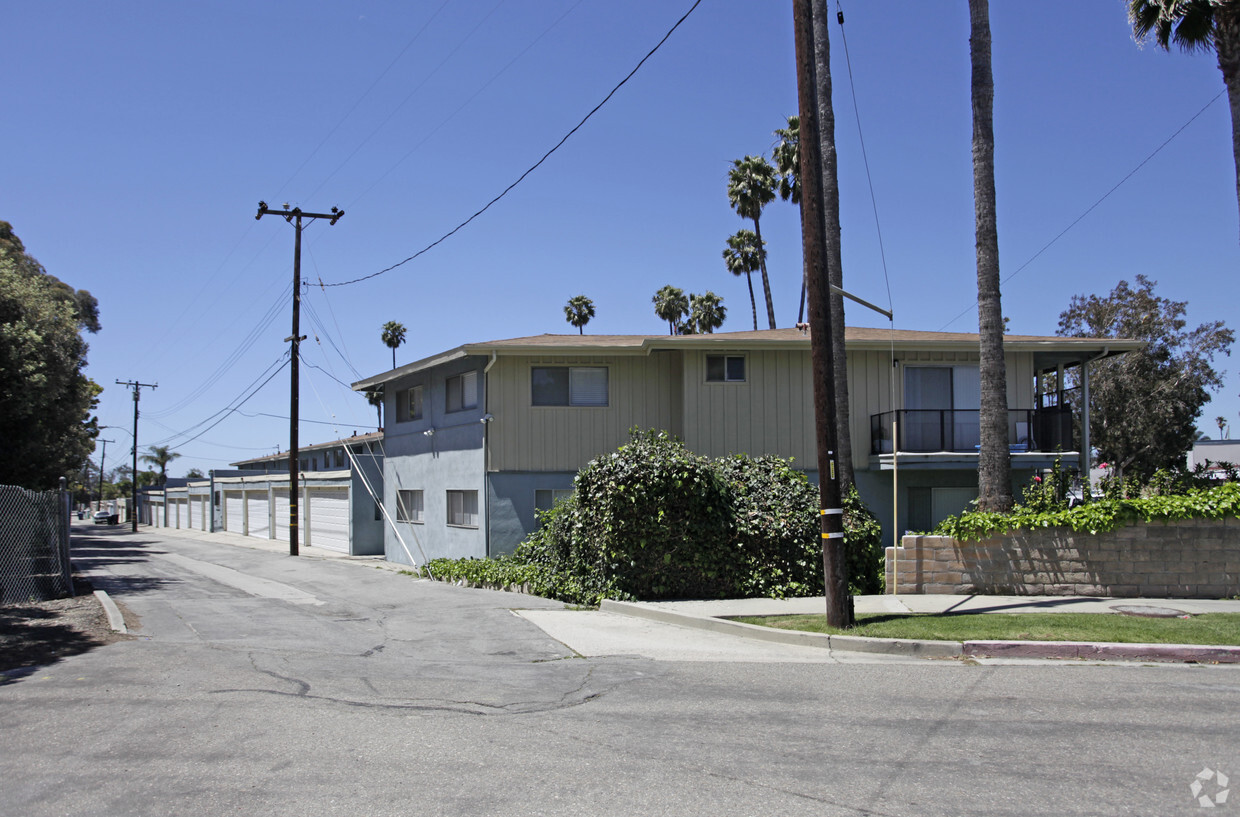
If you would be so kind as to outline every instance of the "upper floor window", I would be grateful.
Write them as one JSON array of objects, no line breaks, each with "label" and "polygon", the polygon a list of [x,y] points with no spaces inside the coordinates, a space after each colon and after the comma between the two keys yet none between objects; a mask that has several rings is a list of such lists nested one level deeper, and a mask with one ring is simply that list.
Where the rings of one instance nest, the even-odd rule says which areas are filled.
[{"label": "upper floor window", "polygon": [[608,369],[604,367],[533,367],[532,372],[532,406],[587,406],[604,407],[608,405]]},{"label": "upper floor window", "polygon": [[404,422],[421,419],[423,415],[423,386],[419,385],[408,389],[397,392],[396,422]]},{"label": "upper floor window", "polygon": [[706,382],[742,382],[746,381],[745,362],[745,356],[706,355]]},{"label": "upper floor window", "polygon": [[475,408],[478,404],[477,383],[477,371],[471,371],[447,379],[445,408],[447,412],[452,412]]}]

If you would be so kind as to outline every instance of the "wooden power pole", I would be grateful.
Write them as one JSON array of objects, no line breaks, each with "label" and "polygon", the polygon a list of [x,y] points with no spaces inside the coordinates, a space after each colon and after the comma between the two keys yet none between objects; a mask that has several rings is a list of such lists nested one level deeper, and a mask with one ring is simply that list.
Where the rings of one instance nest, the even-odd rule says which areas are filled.
[{"label": "wooden power pole", "polygon": [[809,315],[820,500],[820,513],[827,624],[834,627],[847,627],[853,625],[853,602],[849,591],[840,482],[836,460],[837,438],[834,365],[831,346],[830,286],[827,265],[821,155],[819,136],[814,36],[811,0],[793,0],[794,23],[800,128],[800,162],[803,250],[808,278]]},{"label": "wooden power pole", "polygon": [[131,486],[131,505],[130,509],[131,529],[134,534],[138,532],[138,505],[137,501],[138,473],[137,467],[138,453],[138,428],[140,389],[144,386],[152,389],[157,388],[157,384],[145,384],[135,381],[122,381],[117,380],[116,384],[131,387],[133,391],[134,411],[134,417]]},{"label": "wooden power pole", "polygon": [[289,468],[289,506],[290,556],[299,556],[298,494],[299,490],[299,442],[298,438],[299,418],[299,343],[306,338],[299,334],[299,319],[301,294],[300,259],[303,219],[329,219],[329,225],[334,225],[345,213],[334,206],[328,214],[306,213],[297,208],[289,209],[286,203],[283,210],[271,210],[264,201],[259,201],[256,221],[269,213],[281,216],[295,228],[294,274],[292,325],[292,335],[285,342],[291,342],[291,356],[290,360],[291,376]]}]

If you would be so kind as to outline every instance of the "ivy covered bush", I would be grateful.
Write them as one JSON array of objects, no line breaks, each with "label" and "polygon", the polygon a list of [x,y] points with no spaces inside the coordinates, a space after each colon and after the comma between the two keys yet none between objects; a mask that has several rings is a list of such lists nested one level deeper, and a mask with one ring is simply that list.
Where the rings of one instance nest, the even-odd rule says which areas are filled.
[{"label": "ivy covered bush", "polygon": [[1116,529],[1124,525],[1139,522],[1234,518],[1240,515],[1240,483],[1228,482],[1212,487],[1190,487],[1181,495],[1152,494],[1135,498],[1103,498],[1072,508],[1045,510],[1019,505],[1009,514],[974,511],[944,520],[935,530],[934,534],[949,536],[961,541],[978,540],[1018,530],[1059,527],[1068,528],[1076,532],[1095,534]]},{"label": "ivy covered bush", "polygon": [[[695,454],[665,432],[634,432],[626,445],[592,461],[576,476],[573,495],[541,515],[541,526],[507,558],[496,560],[435,561],[428,566],[434,576],[493,585],[520,585],[534,593],[575,603],[596,604],[601,599],[652,599],[819,595],[824,591],[817,488],[785,459],[739,456],[714,460]],[[879,524],[852,489],[845,502],[845,528],[853,592],[881,593],[882,548]],[[491,579],[472,578],[486,572]]]}]

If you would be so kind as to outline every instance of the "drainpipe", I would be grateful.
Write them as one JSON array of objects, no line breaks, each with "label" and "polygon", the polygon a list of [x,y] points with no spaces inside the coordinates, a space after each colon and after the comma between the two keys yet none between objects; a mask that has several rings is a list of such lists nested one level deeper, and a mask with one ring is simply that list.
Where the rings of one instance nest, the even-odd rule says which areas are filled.
[{"label": "drainpipe", "polygon": [[484,368],[484,414],[480,421],[483,425],[484,432],[483,445],[483,509],[485,522],[484,527],[484,537],[485,553],[487,558],[491,558],[491,528],[488,475],[489,459],[489,426],[493,418],[489,411],[489,373],[497,360],[497,352],[492,350],[490,359]]},{"label": "drainpipe", "polygon": [[1088,483],[1090,475],[1092,443],[1090,429],[1090,401],[1089,378],[1089,364],[1106,357],[1109,353],[1109,347],[1104,347],[1102,353],[1094,358],[1082,361],[1081,365],[1082,371],[1082,449],[1080,453],[1080,468],[1086,482]]}]

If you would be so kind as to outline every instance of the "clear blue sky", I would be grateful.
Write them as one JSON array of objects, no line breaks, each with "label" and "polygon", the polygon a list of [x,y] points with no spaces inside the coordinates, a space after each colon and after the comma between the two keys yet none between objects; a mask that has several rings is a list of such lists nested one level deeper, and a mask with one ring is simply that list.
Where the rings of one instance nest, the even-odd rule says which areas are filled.
[{"label": "clear blue sky", "polygon": [[[91,339],[89,375],[102,385],[100,422],[129,429],[133,401],[116,379],[160,384],[143,392],[139,446],[170,443],[182,454],[173,475],[287,448],[287,368],[239,410],[195,440],[204,422],[245,393],[288,349],[293,230],[279,218],[253,219],[259,199],[321,212],[338,205],[348,214],[332,228],[317,222],[306,230],[302,273],[313,283],[342,281],[381,270],[428,246],[498,194],[580,121],[692,5],[691,0],[463,0],[245,3],[47,2],[7,8],[0,71],[5,78],[0,213],[51,273],[99,298],[103,330]],[[486,214],[418,259],[362,284],[324,290],[312,285],[305,296],[303,366],[301,441],[308,444],[371,428],[376,416],[364,400],[341,385],[391,368],[391,352],[378,340],[383,322],[397,319],[409,329],[398,365],[468,342],[572,330],[561,313],[567,298],[586,293],[598,308],[588,333],[658,333],[650,297],[663,284],[720,294],[730,312],[723,331],[751,328],[745,281],[728,275],[719,256],[727,236],[745,224],[729,209],[724,188],[731,159],[770,151],[774,131],[796,107],[790,2],[705,0],[639,72],[553,156]],[[1072,294],[1103,293],[1141,273],[1159,281],[1159,294],[1188,302],[1190,325],[1219,319],[1240,330],[1240,241],[1226,97],[1217,100],[1148,163],[1141,163],[1224,90],[1214,59],[1135,46],[1121,0],[992,4],[1000,262],[1004,308],[1015,334],[1052,334]],[[976,331],[967,8],[965,1],[924,3],[877,1],[844,5],[856,98],[881,225],[883,266],[839,26],[831,27],[846,287],[873,302],[894,307],[897,329]],[[762,220],[780,326],[795,321],[801,264],[798,215],[777,201]],[[1225,358],[1227,385],[1203,413],[1201,429],[1216,436],[1215,415],[1239,422],[1235,362]],[[108,428],[110,465],[128,449],[129,434]],[[849,324],[886,326],[882,317],[850,306]],[[1130,173],[1131,177],[1059,240],[1043,248]]]}]

